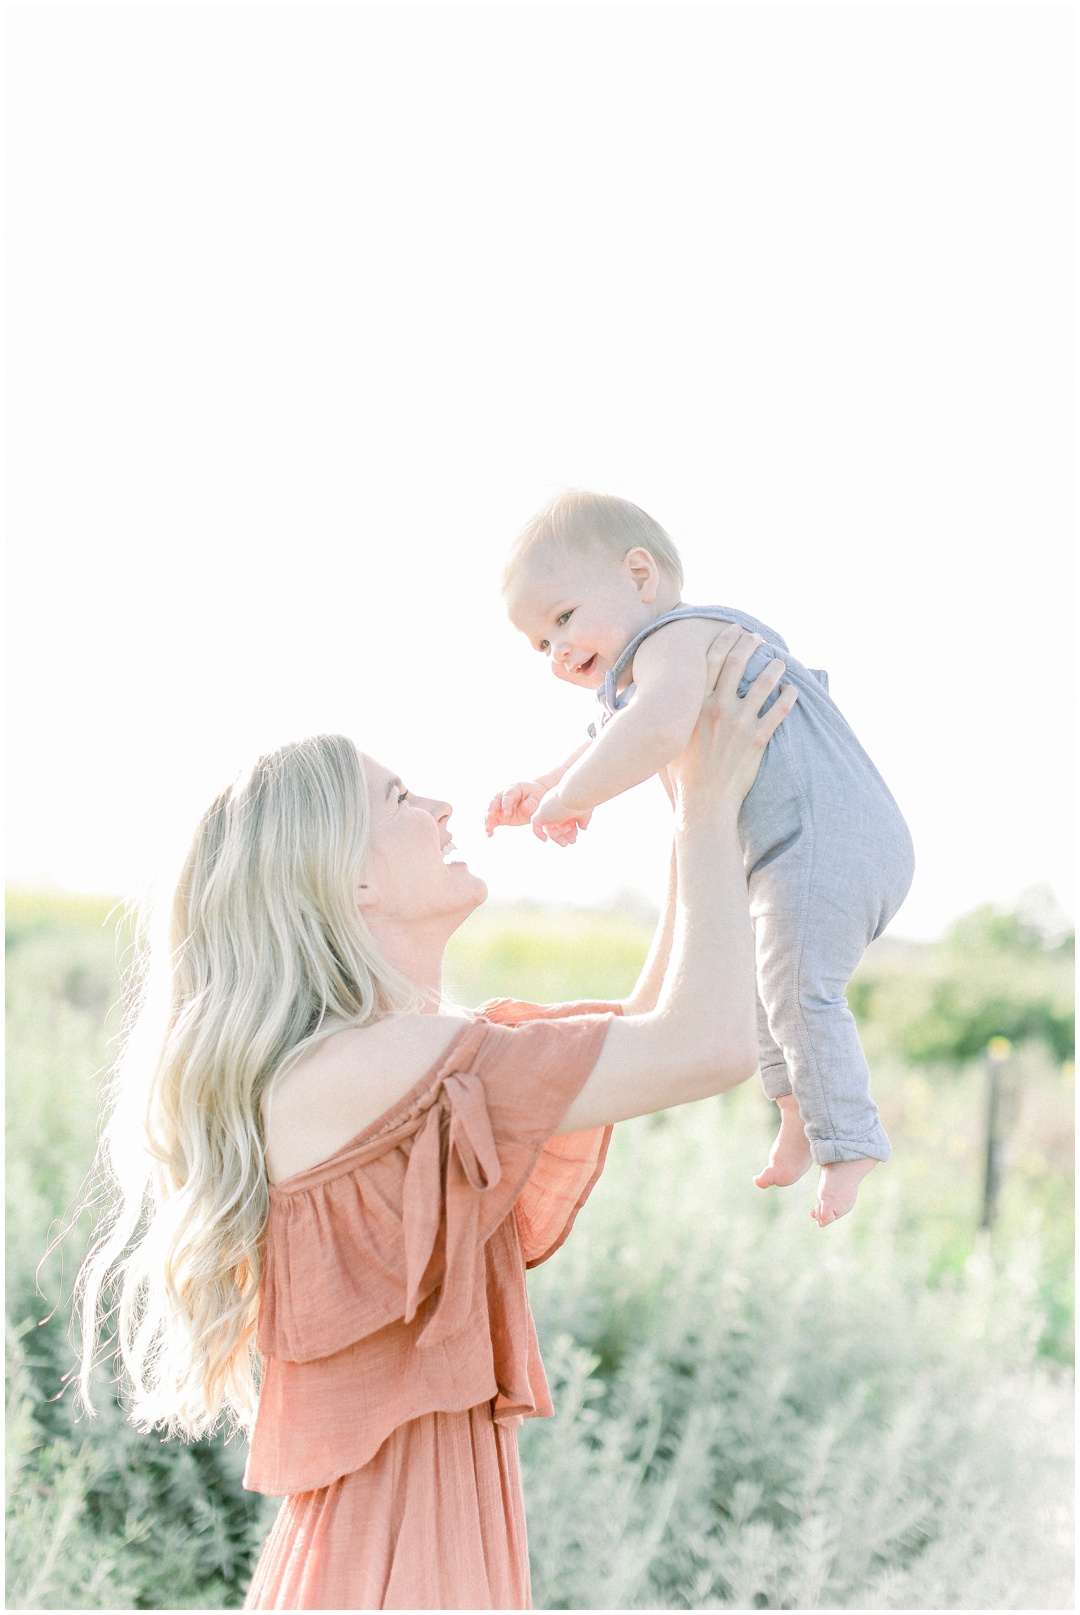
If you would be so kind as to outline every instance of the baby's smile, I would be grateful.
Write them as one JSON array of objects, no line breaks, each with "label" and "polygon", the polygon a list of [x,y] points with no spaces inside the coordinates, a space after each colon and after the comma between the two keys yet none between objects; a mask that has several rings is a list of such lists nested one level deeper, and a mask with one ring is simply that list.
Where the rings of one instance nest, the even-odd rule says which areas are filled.
[{"label": "baby's smile", "polygon": [[596,685],[603,676],[600,653],[595,651],[583,656],[580,652],[572,652],[567,656],[551,660],[551,669],[555,676],[565,681],[583,685],[590,688]]}]

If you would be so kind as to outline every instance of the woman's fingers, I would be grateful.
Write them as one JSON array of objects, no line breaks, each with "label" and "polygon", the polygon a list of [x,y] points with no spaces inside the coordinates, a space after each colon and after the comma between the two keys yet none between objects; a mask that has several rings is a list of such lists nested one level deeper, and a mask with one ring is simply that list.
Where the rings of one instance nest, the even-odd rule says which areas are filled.
[{"label": "woman's fingers", "polygon": [[736,627],[736,631],[723,656],[723,660],[714,683],[713,694],[719,700],[735,696],[751,658],[763,642],[762,636]]},{"label": "woman's fingers", "polygon": [[795,685],[781,685],[780,694],[767,713],[762,713],[762,708],[780,682],[787,666],[780,658],[773,658],[752,683],[745,696],[746,712],[753,715],[760,722],[765,740],[769,739],[795,703],[798,693]]},{"label": "woman's fingers", "polygon": [[[763,643],[763,636],[741,630],[716,636],[709,654],[710,674],[715,667],[715,688],[706,693],[693,744],[673,766],[682,789],[692,789],[699,775],[730,799],[741,801],[751,787],[770,739],[794,705],[797,691],[790,685],[780,685],[786,663],[774,657],[740,698],[739,691],[751,659]],[[762,707],[773,697],[768,713],[762,715]]]},{"label": "woman's fingers", "polygon": [[[767,742],[794,705],[798,694],[795,685],[784,685],[768,713],[762,715],[762,709],[782,679],[787,666],[781,658],[772,658],[751,684],[744,699],[746,704],[739,715],[752,716],[763,725],[762,732]],[[715,695],[736,694],[752,656],[764,641],[761,635],[744,631],[725,653],[717,677]]]},{"label": "woman's fingers", "polygon": [[766,744],[796,703],[798,696],[798,690],[793,684],[781,685],[777,698],[768,711],[759,718]]},{"label": "woman's fingers", "polygon": [[773,658],[753,681],[746,694],[747,709],[756,716],[760,714],[763,706],[779,683],[787,667],[781,658]]},{"label": "woman's fingers", "polygon": [[705,695],[715,692],[728,660],[744,633],[737,624],[724,624],[709,645],[707,653]]}]

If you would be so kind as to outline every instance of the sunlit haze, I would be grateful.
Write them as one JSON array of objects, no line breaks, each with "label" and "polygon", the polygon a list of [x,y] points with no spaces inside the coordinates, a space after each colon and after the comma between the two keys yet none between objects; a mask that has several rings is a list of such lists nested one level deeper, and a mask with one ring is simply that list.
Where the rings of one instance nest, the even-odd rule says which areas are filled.
[{"label": "sunlit haze", "polygon": [[656,903],[665,874],[671,814],[655,782],[601,808],[574,849],[543,845],[523,829],[484,838],[483,812],[494,790],[551,766],[583,739],[595,699],[562,683],[506,620],[497,587],[505,550],[536,505],[565,485],[617,493],[645,507],[681,548],[688,601],[731,604],[772,623],[806,664],[829,669],[832,693],[909,817],[919,870],[895,932],[932,937],[962,911],[1045,882],[1070,907],[1069,645],[1072,400],[1071,14],[1065,7],[481,6],[11,8],[8,15],[9,880],[137,893],[251,753],[316,730],[343,730],[416,789],[454,802],[453,838],[496,899],[604,903],[623,891]]}]

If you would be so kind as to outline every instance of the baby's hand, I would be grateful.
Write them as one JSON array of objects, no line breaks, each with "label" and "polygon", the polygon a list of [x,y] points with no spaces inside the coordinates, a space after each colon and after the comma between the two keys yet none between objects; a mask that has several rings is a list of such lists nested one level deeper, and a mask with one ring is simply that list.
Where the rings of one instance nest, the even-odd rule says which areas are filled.
[{"label": "baby's hand", "polygon": [[496,795],[490,803],[485,820],[486,833],[490,838],[497,827],[519,827],[529,824],[545,793],[544,786],[536,782],[518,782],[505,791]]},{"label": "baby's hand", "polygon": [[592,816],[592,810],[577,812],[568,809],[561,800],[557,789],[547,793],[540,802],[531,820],[533,830],[540,840],[551,840],[562,846],[570,845],[576,841],[578,829],[586,829]]}]

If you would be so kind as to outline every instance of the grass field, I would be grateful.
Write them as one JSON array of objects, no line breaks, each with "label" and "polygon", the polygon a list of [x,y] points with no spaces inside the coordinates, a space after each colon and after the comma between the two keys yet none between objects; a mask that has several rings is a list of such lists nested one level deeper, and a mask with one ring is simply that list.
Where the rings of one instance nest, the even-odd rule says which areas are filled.
[{"label": "grass field", "polygon": [[[895,1158],[865,1182],[857,1214],[823,1233],[809,1221],[810,1183],[761,1194],[749,1180],[767,1154],[773,1112],[754,1083],[720,1099],[619,1127],[606,1171],[567,1246],[529,1281],[558,1416],[526,1426],[521,1439],[537,1608],[1063,1608],[1071,1606],[1072,1066],[1064,1059],[1070,974],[1067,950],[984,918],[953,950],[896,945],[872,951],[852,988]],[[76,1201],[94,1150],[97,1084],[116,1026],[118,943],[108,904],[41,894],[8,895],[8,1606],[27,1608],[236,1608],[274,1506],[241,1491],[242,1445],[218,1440],[187,1447],[135,1434],[123,1421],[103,1377],[100,1419],[75,1425],[61,1380],[72,1361],[63,1302],[86,1230],[81,1224],[34,1278],[51,1230]],[[463,1003],[503,994],[546,1000],[626,992],[648,943],[648,925],[626,914],[491,910],[455,938],[447,984]],[[1012,1035],[1006,1172],[996,1225],[980,1232],[985,1065],[962,1051],[990,1025]]]}]

